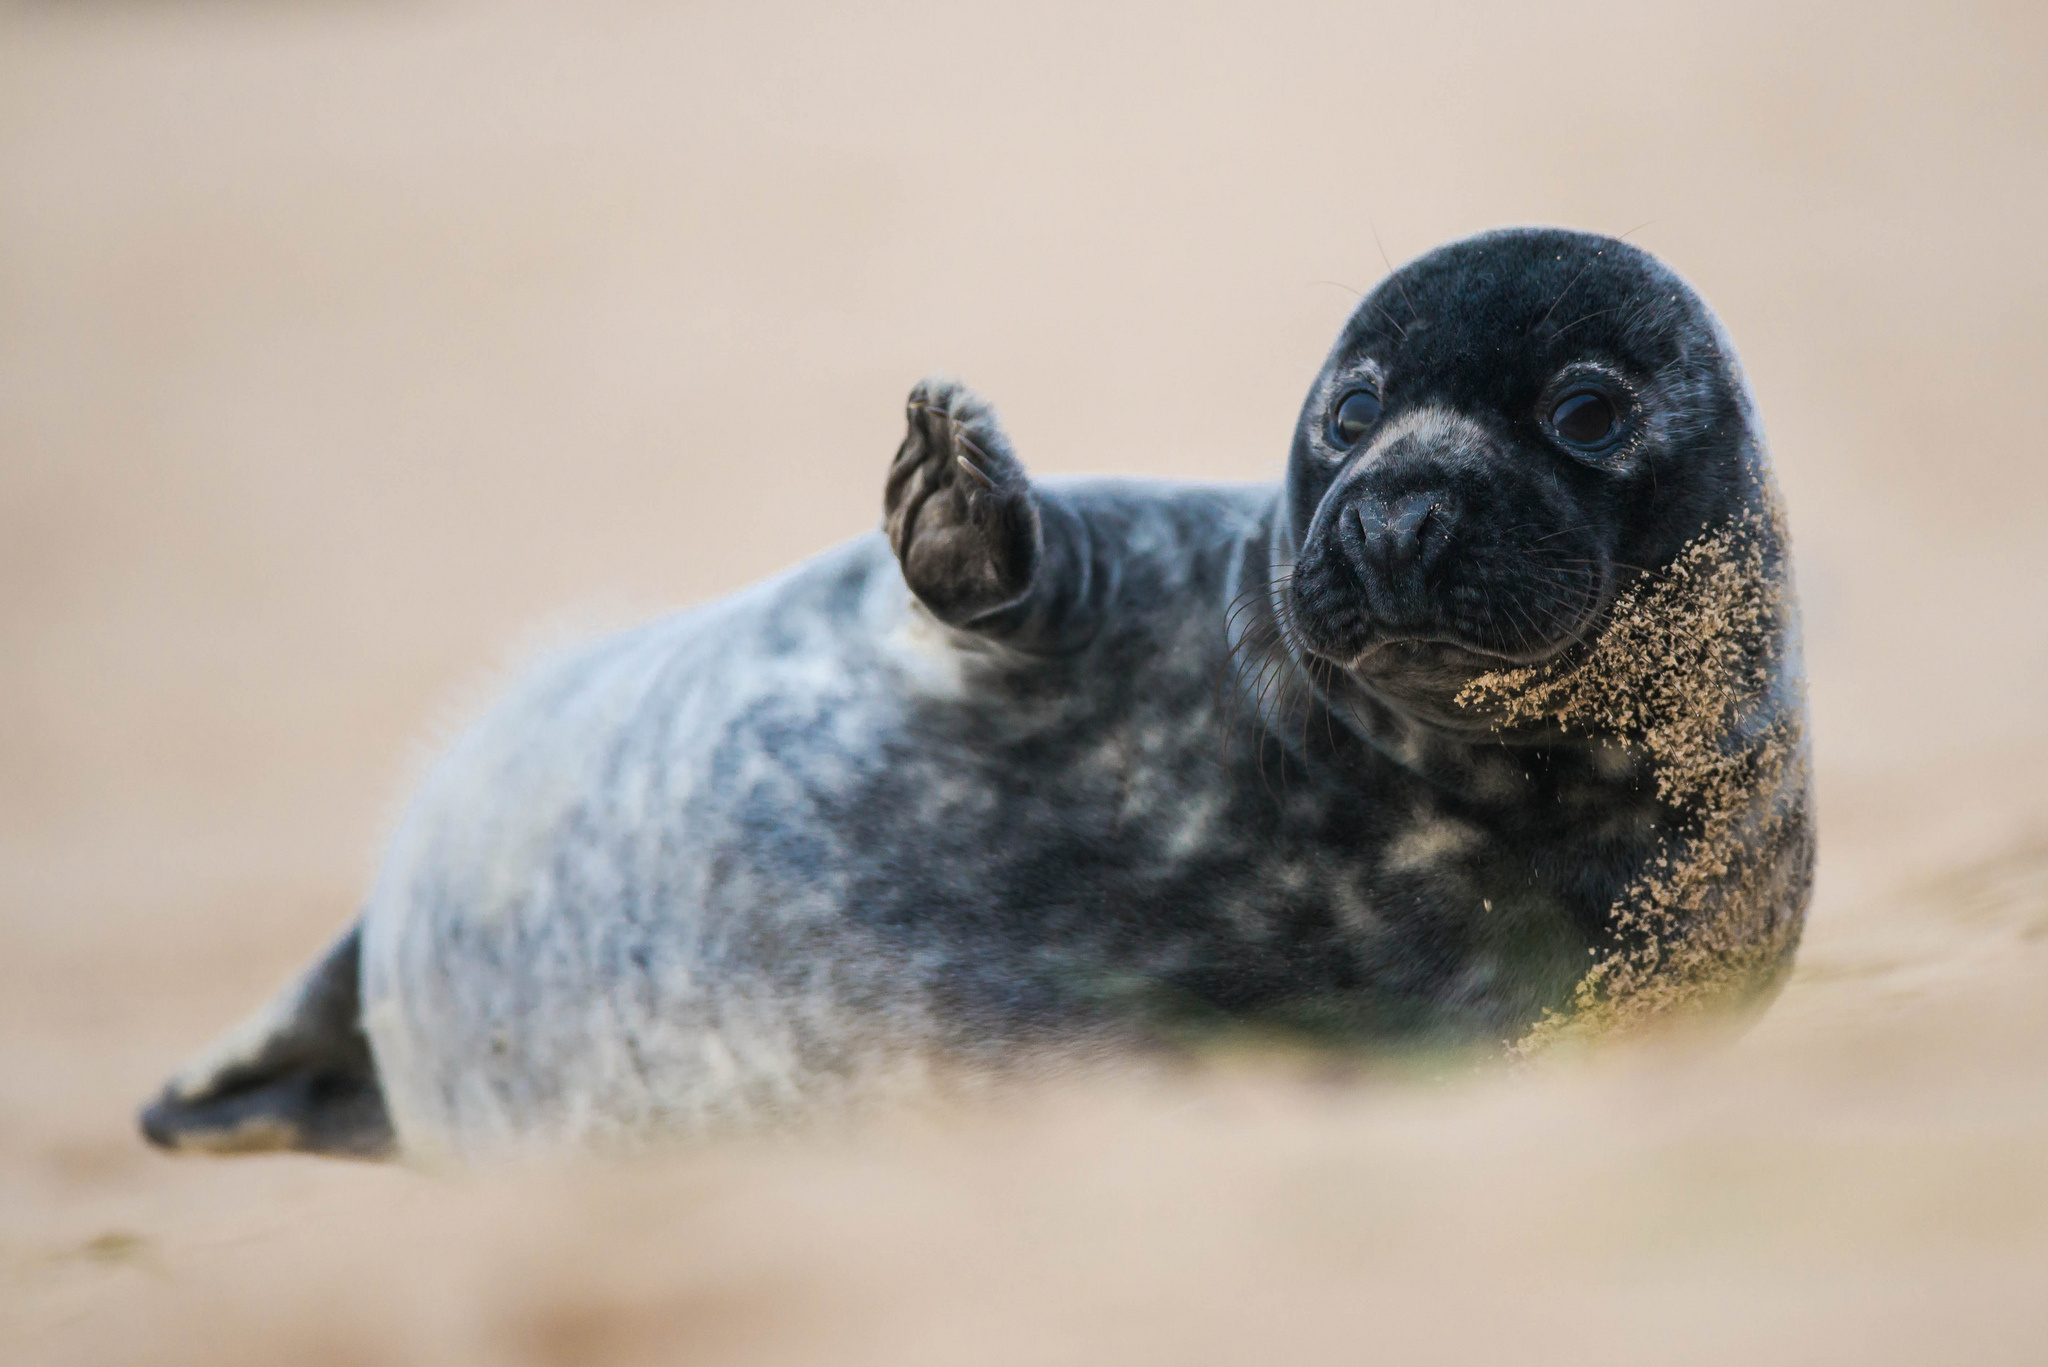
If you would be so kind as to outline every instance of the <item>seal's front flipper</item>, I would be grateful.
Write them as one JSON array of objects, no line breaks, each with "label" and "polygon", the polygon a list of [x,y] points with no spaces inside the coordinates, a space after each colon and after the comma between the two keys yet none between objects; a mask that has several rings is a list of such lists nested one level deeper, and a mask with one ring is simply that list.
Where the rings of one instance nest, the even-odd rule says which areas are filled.
[{"label": "seal's front flipper", "polygon": [[1086,518],[1057,493],[1032,484],[990,404],[958,382],[930,377],[914,387],[907,405],[907,433],[890,469],[885,491],[884,525],[908,586],[929,612],[950,626],[1027,651],[1053,653],[1078,649],[1090,639],[1102,614],[1105,585],[1112,579],[1096,563],[1096,543]]},{"label": "seal's front flipper", "polygon": [[297,1151],[366,1158],[391,1157],[395,1142],[360,1015],[360,924],[351,927],[318,961],[262,1009],[182,1069],[140,1116],[143,1133],[153,1144],[175,1151],[226,1153]]},{"label": "seal's front flipper", "polygon": [[885,489],[885,526],[909,587],[933,614],[950,625],[965,626],[1022,598],[1028,592],[1039,557],[1040,526],[1035,493],[992,407],[966,387],[951,381],[927,379],[914,388],[907,403],[907,434],[891,467]]}]

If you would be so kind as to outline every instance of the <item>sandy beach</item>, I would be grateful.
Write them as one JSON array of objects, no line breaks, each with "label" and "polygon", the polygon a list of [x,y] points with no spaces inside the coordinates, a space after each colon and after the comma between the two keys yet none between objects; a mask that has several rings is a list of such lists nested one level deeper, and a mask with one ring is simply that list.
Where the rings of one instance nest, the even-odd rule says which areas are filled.
[{"label": "sandy beach", "polygon": [[[302,4],[0,4],[0,1361],[55,1364],[1222,1363],[2041,1363],[2048,1351],[2048,893],[2048,462],[2037,412],[2048,339],[2048,13],[2037,7],[1260,5],[1253,7]],[[908,386],[945,369],[992,397],[1033,470],[1277,478],[1304,389],[1360,290],[1441,240],[1512,222],[1626,233],[1694,281],[1742,349],[1792,516],[1816,740],[1823,855],[1798,971],[1771,1013],[1738,1041],[1661,1040],[1455,1078],[1231,1057],[1190,1078],[1108,1079],[620,1168],[504,1172],[463,1180],[305,1158],[171,1160],[141,1143],[132,1113],[171,1069],[260,1000],[351,916],[419,767],[535,651],[729,591],[874,525]]]}]

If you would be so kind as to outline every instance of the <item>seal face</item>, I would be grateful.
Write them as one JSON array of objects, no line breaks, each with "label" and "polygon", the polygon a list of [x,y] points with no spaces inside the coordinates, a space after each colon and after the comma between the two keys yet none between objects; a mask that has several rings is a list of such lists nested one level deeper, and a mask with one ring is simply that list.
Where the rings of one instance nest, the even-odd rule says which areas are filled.
[{"label": "seal face", "polygon": [[1444,705],[1464,682],[1506,664],[1537,664],[1588,638],[1624,579],[1671,561],[1685,543],[1750,506],[1760,491],[1740,378],[1709,314],[1683,283],[1648,255],[1624,244],[1561,233],[1491,234],[1439,250],[1386,282],[1356,311],[1305,404],[1290,463],[1287,534],[1296,551],[1289,622],[1305,652],[1336,664],[1363,687],[1444,726],[1470,725],[1470,716]]},{"label": "seal face", "polygon": [[1104,1051],[1179,1047],[1214,1030],[1259,1021],[1366,1047],[1398,1040],[1524,1042],[1766,997],[1789,961],[1807,900],[1812,851],[1803,701],[1782,521],[1752,407],[1727,339],[1693,291],[1645,252],[1586,233],[1515,229],[1451,244],[1395,272],[1360,304],[1307,395],[1283,487],[1031,480],[988,404],[950,381],[918,385],[885,487],[883,530],[753,589],[545,665],[435,767],[397,835],[359,926],[246,1028],[178,1077],[145,1119],[151,1138],[171,1146],[469,1157],[535,1145],[614,1145],[770,1123]]}]

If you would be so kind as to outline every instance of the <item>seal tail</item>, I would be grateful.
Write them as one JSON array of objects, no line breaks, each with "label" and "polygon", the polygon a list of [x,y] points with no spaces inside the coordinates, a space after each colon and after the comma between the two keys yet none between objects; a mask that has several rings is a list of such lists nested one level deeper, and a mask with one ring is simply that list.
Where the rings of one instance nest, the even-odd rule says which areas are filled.
[{"label": "seal tail", "polygon": [[141,1131],[152,1144],[178,1152],[240,1153],[294,1151],[373,1159],[392,1157],[395,1141],[369,1045],[361,1024],[360,973],[361,926],[359,921],[267,1005],[185,1066],[140,1114]]}]

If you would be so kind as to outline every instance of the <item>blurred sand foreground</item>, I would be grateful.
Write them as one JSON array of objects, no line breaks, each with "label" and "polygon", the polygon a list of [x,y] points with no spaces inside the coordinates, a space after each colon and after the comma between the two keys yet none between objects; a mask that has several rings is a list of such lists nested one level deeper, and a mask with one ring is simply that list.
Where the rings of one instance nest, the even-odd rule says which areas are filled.
[{"label": "blurred sand foreground", "polygon": [[[2037,409],[2048,336],[2048,14],[2037,3],[1807,12],[1789,4],[1474,10],[1452,5],[1034,7],[693,5],[174,5],[0,6],[0,1361],[97,1363],[1188,1362],[2041,1363],[2048,1349],[2048,615],[2040,606],[2048,482]],[[1797,536],[1822,783],[1822,885],[1798,976],[1767,1019],[1733,1049],[1637,1048],[1474,1080],[1331,1078],[1249,1059],[1193,1080],[1090,1084],[961,1115],[898,1117],[855,1135],[729,1147],[647,1168],[436,1180],[316,1160],[168,1161],[133,1137],[131,1110],[170,1067],[264,995],[347,917],[418,761],[532,643],[725,591],[872,524],[909,382],[944,366],[993,395],[1033,467],[1261,478],[1278,472],[1301,393],[1353,297],[1394,260],[1479,227],[1531,220],[1626,232],[1688,273],[1730,324],[1770,424]]]}]

